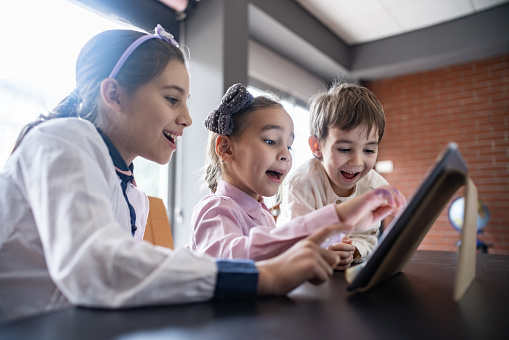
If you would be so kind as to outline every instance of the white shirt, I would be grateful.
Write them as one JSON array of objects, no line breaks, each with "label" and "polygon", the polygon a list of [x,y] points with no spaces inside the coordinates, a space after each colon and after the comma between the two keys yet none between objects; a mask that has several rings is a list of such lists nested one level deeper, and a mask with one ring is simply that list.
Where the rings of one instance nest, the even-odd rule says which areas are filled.
[{"label": "white shirt", "polygon": [[74,118],[59,118],[39,125],[27,134],[20,146],[9,159],[0,174],[0,322],[75,305],[109,308],[202,301],[209,299],[214,295],[217,273],[216,260],[206,255],[198,255],[185,248],[174,251],[135,240],[141,240],[148,212],[147,197],[133,186],[128,189],[129,201],[136,207],[138,229],[133,240],[128,207],[106,145],[91,122]]},{"label": "white shirt", "polygon": [[[326,205],[332,203],[339,204],[380,186],[389,184],[383,177],[374,170],[372,170],[357,182],[353,194],[347,197],[341,197],[335,194],[330,184],[328,176],[323,167],[318,159],[312,158],[296,169],[294,173],[284,181],[283,188],[283,197],[281,207],[281,214],[277,219],[277,225],[278,227],[297,217],[321,208]],[[378,243],[378,231],[380,224],[378,222],[370,231],[359,233],[352,233],[348,236],[352,239],[352,243],[359,251],[361,256],[354,262],[361,262]],[[329,245],[336,242],[341,242],[341,240],[336,238],[331,238]]]}]

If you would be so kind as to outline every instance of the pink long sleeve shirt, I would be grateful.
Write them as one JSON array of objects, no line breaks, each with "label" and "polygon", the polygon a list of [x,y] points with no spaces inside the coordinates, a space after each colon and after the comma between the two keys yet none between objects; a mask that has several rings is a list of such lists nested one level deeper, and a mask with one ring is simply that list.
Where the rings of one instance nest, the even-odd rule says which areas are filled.
[{"label": "pink long sleeve shirt", "polygon": [[276,228],[274,218],[262,201],[258,201],[239,189],[224,181],[219,181],[216,193],[205,196],[194,208],[191,226],[193,228],[188,247],[203,252],[215,257],[232,259],[239,258],[258,260],[270,258],[281,253],[298,241],[308,236],[321,227],[340,223],[333,203],[309,214],[299,217],[280,227]]}]

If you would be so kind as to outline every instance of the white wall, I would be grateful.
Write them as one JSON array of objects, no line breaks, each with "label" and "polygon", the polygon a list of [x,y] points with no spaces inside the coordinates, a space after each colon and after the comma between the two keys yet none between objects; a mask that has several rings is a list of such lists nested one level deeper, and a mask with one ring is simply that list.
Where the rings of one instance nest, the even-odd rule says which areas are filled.
[{"label": "white wall", "polygon": [[248,46],[248,75],[253,78],[296,98],[306,103],[310,97],[319,91],[326,89],[327,84],[321,79],[284,58],[265,47],[254,41],[250,40]]}]

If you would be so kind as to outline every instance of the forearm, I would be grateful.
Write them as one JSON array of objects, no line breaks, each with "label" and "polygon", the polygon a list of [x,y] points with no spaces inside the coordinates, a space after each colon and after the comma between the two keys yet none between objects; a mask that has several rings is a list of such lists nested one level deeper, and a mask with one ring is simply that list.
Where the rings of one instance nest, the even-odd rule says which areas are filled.
[{"label": "forearm", "polygon": [[125,232],[106,227],[86,240],[81,246],[77,247],[74,255],[60,261],[48,261],[48,267],[52,279],[69,301],[74,304],[92,307],[112,308],[205,301],[213,297],[217,272],[214,259],[204,255],[197,255],[186,249],[180,249],[175,252],[165,248],[153,246],[145,242],[137,243]]},{"label": "forearm", "polygon": [[295,243],[311,234],[318,229],[326,225],[330,225],[339,223],[335,209],[332,205],[323,208],[308,215],[296,218],[289,223],[278,228],[271,226],[256,226],[249,228],[246,235],[241,227],[243,221],[233,214],[234,210],[222,206],[220,211],[211,209],[205,213],[197,214],[200,218],[195,219],[194,243],[197,250],[215,257],[230,259],[239,258],[257,260],[267,259],[277,255],[289,248]]},{"label": "forearm", "polygon": [[[262,230],[255,228],[251,229],[249,246],[250,254],[250,258],[257,260],[267,259],[277,255],[289,248],[294,244],[304,238],[312,234],[322,227],[339,223],[337,214],[333,205],[329,205],[318,210],[314,211],[309,214],[292,219],[290,222],[275,229],[271,229],[267,235],[266,230]],[[344,231],[345,232],[349,231],[346,225]]]}]

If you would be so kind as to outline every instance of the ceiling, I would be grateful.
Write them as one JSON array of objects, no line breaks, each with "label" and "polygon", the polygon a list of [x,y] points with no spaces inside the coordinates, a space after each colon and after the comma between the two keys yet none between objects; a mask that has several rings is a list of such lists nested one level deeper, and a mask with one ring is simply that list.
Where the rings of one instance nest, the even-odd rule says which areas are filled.
[{"label": "ceiling", "polygon": [[[355,82],[398,76],[458,64],[509,53],[509,0],[244,0],[248,8],[248,30],[250,39],[264,46],[325,82],[331,82],[338,79]],[[92,6],[105,13],[116,13],[119,17],[132,18],[132,22],[142,27],[151,27],[153,22],[161,23],[173,32],[179,32],[179,25],[166,10],[175,9],[178,20],[184,20],[206,1],[211,1],[216,7],[229,3],[223,0],[74,0]],[[186,7],[183,13],[178,11]]]},{"label": "ceiling", "polygon": [[368,42],[424,28],[456,19],[508,2],[509,0],[354,0],[294,0],[348,44],[355,44]]},{"label": "ceiling", "polygon": [[331,82],[339,78],[355,82],[398,76],[472,61],[493,56],[509,53],[509,0],[277,0],[249,0],[249,37],[325,81]]}]

